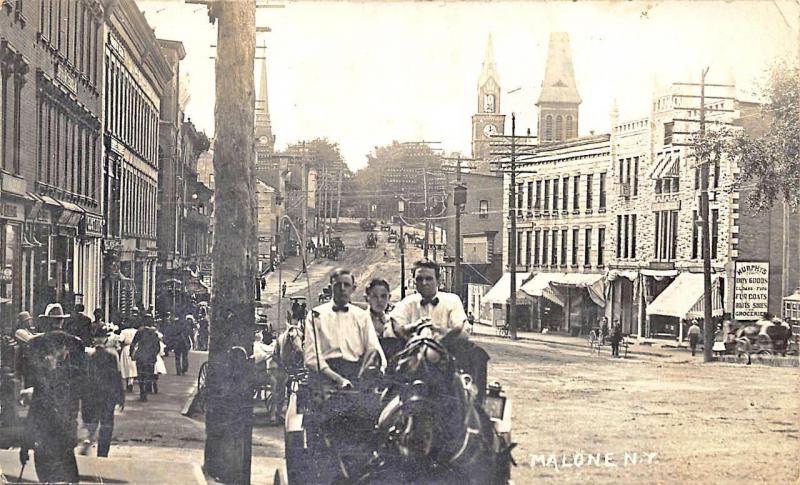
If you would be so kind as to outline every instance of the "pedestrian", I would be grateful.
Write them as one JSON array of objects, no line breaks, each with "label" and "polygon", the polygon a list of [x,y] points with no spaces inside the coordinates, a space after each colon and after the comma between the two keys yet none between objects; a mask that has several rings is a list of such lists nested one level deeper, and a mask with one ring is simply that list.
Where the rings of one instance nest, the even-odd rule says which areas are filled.
[{"label": "pedestrian", "polygon": [[287,283],[285,282],[283,282],[281,288],[282,299],[283,298],[285,298],[287,290]]},{"label": "pedestrian", "polygon": [[27,463],[29,450],[34,449],[34,463],[38,481],[46,483],[78,483],[79,477],[74,451],[77,440],[77,417],[85,376],[85,352],[83,344],[79,339],[60,330],[54,330],[31,339],[29,348],[30,358],[26,360],[31,387],[22,392],[31,398],[26,423],[25,441],[22,445],[19,456],[22,464]]},{"label": "pedestrian", "polygon": [[94,341],[94,348],[90,350],[87,360],[86,382],[81,409],[83,423],[88,433],[88,437],[83,442],[80,453],[86,455],[98,430],[97,447],[97,457],[108,457],[114,425],[114,408],[119,405],[120,411],[124,410],[125,400],[123,381],[119,368],[119,359],[117,353],[108,347],[108,341],[106,331],[102,329],[95,334]]},{"label": "pedestrian", "polygon": [[129,325],[121,331],[119,339],[121,347],[120,354],[120,368],[122,377],[128,392],[132,392],[134,379],[138,376],[136,364],[130,353],[131,346],[138,329]]},{"label": "pedestrian", "polygon": [[44,314],[39,315],[39,321],[37,327],[44,333],[54,330],[62,330],[64,321],[70,317],[70,315],[64,313],[63,309],[60,303],[52,303],[47,305]]},{"label": "pedestrian", "polygon": [[183,319],[176,323],[176,327],[173,333],[173,348],[175,356],[175,362],[176,372],[178,376],[184,375],[188,370],[188,354],[191,344],[190,333],[193,327],[193,317],[186,315]]},{"label": "pedestrian", "polygon": [[94,319],[92,326],[92,330],[93,334],[100,329],[105,327],[104,312],[102,308],[96,308],[93,313]]},{"label": "pedestrian", "polygon": [[85,347],[92,347],[94,342],[92,336],[92,320],[87,316],[83,314],[85,308],[83,304],[76,304],[70,318],[65,321],[64,328],[65,331],[70,334],[77,337],[83,341]]},{"label": "pedestrian", "polygon": [[612,357],[619,357],[619,349],[622,338],[621,324],[620,324],[619,320],[616,320],[612,328],[610,337],[610,341],[612,352]]},{"label": "pedestrian", "polygon": [[701,330],[698,324],[698,319],[693,319],[690,326],[688,330],[689,343],[692,355],[695,356],[697,346],[699,341]]},{"label": "pedestrian", "polygon": [[601,345],[604,345],[607,337],[609,335],[608,318],[604,316],[601,318],[600,331]]},{"label": "pedestrian", "polygon": [[210,324],[208,314],[207,312],[202,312],[198,322],[198,350],[204,351],[208,351],[209,339],[209,326]]},{"label": "pedestrian", "polygon": [[130,346],[130,357],[135,361],[138,376],[137,377],[140,393],[140,401],[147,402],[147,395],[154,377],[156,363],[158,354],[161,350],[160,341],[156,332],[155,328],[146,325],[146,321],[142,319]]},{"label": "pedestrian", "polygon": [[29,358],[29,344],[32,339],[41,334],[36,332],[31,314],[26,311],[21,311],[17,317],[17,322],[14,334],[14,367],[16,373],[22,380],[24,387],[30,387],[29,381],[30,379],[27,373],[26,359]]}]

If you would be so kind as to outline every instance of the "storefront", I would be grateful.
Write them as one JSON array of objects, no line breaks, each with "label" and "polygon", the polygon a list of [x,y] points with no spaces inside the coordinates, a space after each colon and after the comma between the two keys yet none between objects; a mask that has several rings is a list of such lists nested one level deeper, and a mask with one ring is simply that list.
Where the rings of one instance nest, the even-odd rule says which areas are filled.
[{"label": "storefront", "polygon": [[[491,315],[491,321],[494,326],[503,326],[509,317],[509,305],[510,297],[511,273],[504,273],[495,285],[483,296],[482,301],[485,306],[482,312]],[[530,277],[530,273],[516,273],[517,303],[515,309],[515,316],[516,324],[518,329],[531,329],[530,310],[530,303],[528,299],[523,297],[519,290]]]},{"label": "storefront", "polygon": [[541,272],[535,274],[532,279],[525,283],[521,288],[521,292],[526,295],[531,302],[531,318],[533,330],[542,330],[546,328],[550,330],[560,330],[564,317],[563,309],[564,303],[559,295],[551,288],[550,283],[554,280],[563,277],[566,273],[553,273]]},{"label": "storefront", "polygon": [[22,234],[24,226],[25,206],[20,202],[4,200],[0,208],[0,254],[3,258],[0,262],[0,298],[8,299],[17,312],[24,308],[22,304],[23,290],[23,279]]},{"label": "storefront", "polygon": [[606,298],[605,279],[602,274],[586,273],[567,273],[562,276],[551,281],[550,285],[557,290],[564,305],[564,321],[561,330],[576,336],[582,332],[587,333],[592,327],[596,326],[600,318],[605,314]]},{"label": "storefront", "polygon": [[[650,322],[651,337],[674,338],[682,342],[688,328],[688,322],[692,319],[702,320],[704,315],[704,285],[702,273],[682,272],[646,307],[646,314]],[[723,315],[722,295],[724,291],[722,287],[724,279],[712,273],[712,317],[719,317]]]},{"label": "storefront", "polygon": [[608,271],[606,277],[609,294],[608,316],[610,323],[620,322],[623,335],[642,335],[640,331],[641,287],[643,278],[637,270],[615,270]]}]

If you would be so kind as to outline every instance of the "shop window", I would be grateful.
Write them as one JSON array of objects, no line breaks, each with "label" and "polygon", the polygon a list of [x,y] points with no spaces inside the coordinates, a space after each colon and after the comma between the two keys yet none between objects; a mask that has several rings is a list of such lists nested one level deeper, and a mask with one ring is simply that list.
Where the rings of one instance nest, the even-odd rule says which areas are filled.
[{"label": "shop window", "polygon": [[488,219],[489,211],[489,201],[487,200],[480,200],[479,203],[479,219]]}]

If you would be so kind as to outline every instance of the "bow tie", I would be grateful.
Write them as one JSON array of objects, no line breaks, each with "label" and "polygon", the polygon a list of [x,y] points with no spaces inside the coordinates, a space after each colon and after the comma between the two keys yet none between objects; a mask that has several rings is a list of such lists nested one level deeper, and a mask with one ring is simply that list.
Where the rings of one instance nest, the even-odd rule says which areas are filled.
[{"label": "bow tie", "polygon": [[334,306],[332,308],[334,312],[347,312],[349,311],[349,307],[346,303],[345,305],[341,306],[332,305]]},{"label": "bow tie", "polygon": [[431,305],[436,306],[439,302],[439,297],[435,297],[431,299],[424,299],[424,297],[421,301],[421,305],[424,306]]}]

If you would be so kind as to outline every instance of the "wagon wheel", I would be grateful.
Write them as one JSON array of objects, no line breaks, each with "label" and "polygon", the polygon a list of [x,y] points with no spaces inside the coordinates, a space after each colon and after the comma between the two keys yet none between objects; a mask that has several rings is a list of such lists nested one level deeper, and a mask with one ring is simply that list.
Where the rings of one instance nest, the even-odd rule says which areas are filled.
[{"label": "wagon wheel", "polygon": [[207,376],[208,368],[208,362],[204,362],[201,366],[198,375],[197,382],[196,397],[195,401],[197,405],[198,410],[204,413],[208,394]]},{"label": "wagon wheel", "polygon": [[756,360],[761,364],[763,364],[768,361],[771,361],[773,356],[772,352],[768,350],[764,349],[765,350],[760,350],[756,355]]}]

